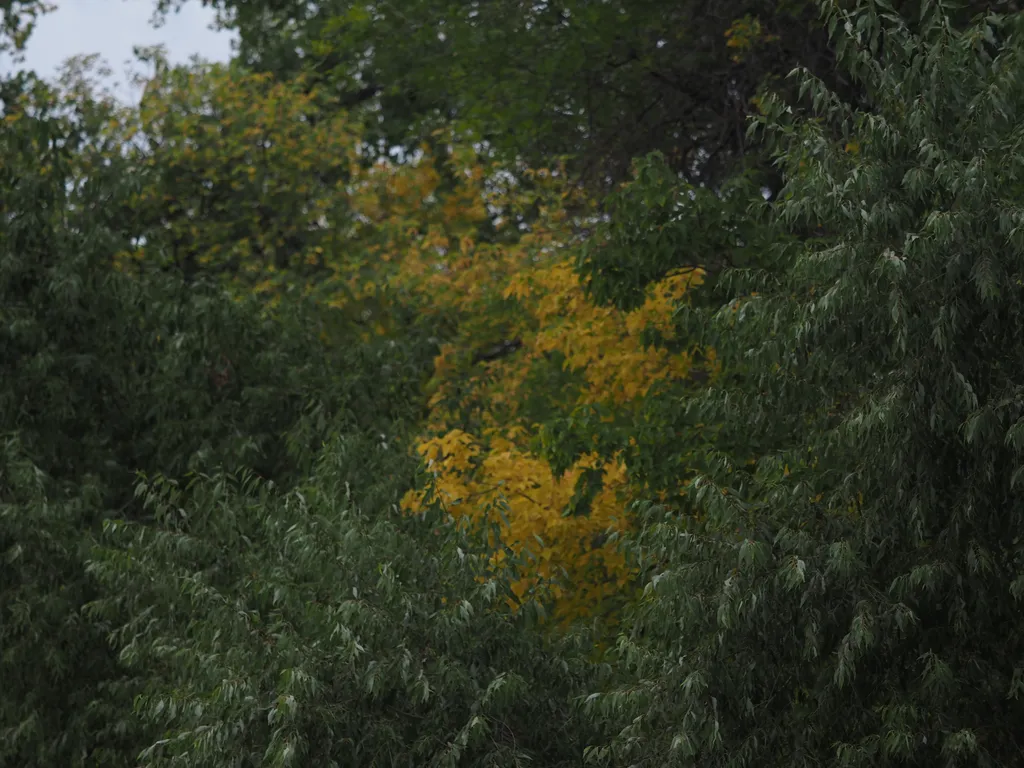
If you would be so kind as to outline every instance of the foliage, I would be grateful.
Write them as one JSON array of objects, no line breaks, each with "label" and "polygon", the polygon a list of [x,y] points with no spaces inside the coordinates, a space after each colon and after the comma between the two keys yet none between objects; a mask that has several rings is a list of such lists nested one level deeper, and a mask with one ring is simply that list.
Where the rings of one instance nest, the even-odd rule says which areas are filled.
[{"label": "foliage", "polygon": [[122,672],[105,639],[104,628],[86,620],[81,611],[82,604],[96,596],[92,584],[83,577],[82,565],[88,540],[82,536],[94,520],[102,489],[86,477],[75,494],[48,496],[44,474],[26,458],[13,437],[3,442],[0,469],[0,634],[3,650],[0,666],[5,686],[0,699],[0,765],[129,766],[140,729],[129,713],[137,681]]},{"label": "foliage", "polygon": [[53,8],[42,0],[12,0],[4,4],[0,21],[0,53],[12,55],[17,62],[23,54],[25,45],[32,32],[39,17]]},{"label": "foliage", "polygon": [[[156,65],[141,106],[123,109],[93,90],[79,61],[56,93],[24,74],[6,84],[0,140],[0,680],[0,763],[7,765],[374,765],[999,766],[1020,763],[1021,427],[1021,124],[1024,15],[964,17],[987,4],[852,2],[821,4],[828,41],[797,47],[783,17],[808,21],[808,8],[733,5],[699,20],[689,3],[454,4],[417,0],[395,14],[393,4],[216,4],[243,32],[243,55],[263,68]],[[787,186],[767,196],[757,159],[728,179],[707,164],[704,187],[679,172],[711,139],[697,130],[682,161],[652,133],[601,146],[625,117],[643,126],[643,84],[671,67],[690,90],[705,82],[716,95],[685,114],[659,90],[653,115],[670,126],[737,127],[755,83],[798,48],[825,56],[750,104],[760,114],[748,140],[728,139],[723,157],[767,145]],[[570,180],[592,158],[612,184],[637,146],[665,150],[634,162],[635,178],[596,201]],[[745,101],[727,117],[721,94]],[[343,103],[369,88],[364,110]],[[396,33],[405,45],[366,47]]]},{"label": "foliage", "polygon": [[[572,642],[551,645],[529,629],[529,612],[515,617],[489,610],[498,595],[508,592],[508,577],[486,577],[473,539],[434,513],[415,520],[379,509],[364,513],[353,504],[349,466],[367,447],[344,436],[327,448],[311,480],[287,495],[246,477],[237,483],[224,476],[196,479],[183,501],[183,489],[156,477],[137,489],[162,526],[154,527],[108,521],[104,546],[90,567],[107,595],[90,608],[116,625],[122,660],[147,678],[145,689],[136,702],[136,714],[163,735],[140,754],[141,765],[223,766],[228,764],[449,766],[577,765],[582,746],[568,700],[587,668]],[[386,454],[378,448],[374,463],[379,471],[387,469]]]},{"label": "foliage", "polygon": [[767,205],[752,206],[751,201],[763,193],[750,175],[733,176],[716,191],[682,183],[661,154],[655,153],[635,161],[633,178],[607,197],[604,203],[606,218],[592,239],[580,250],[576,267],[583,280],[588,298],[599,304],[609,304],[624,310],[632,310],[644,301],[649,287],[673,271],[700,270],[712,281],[725,269],[749,267],[764,260],[765,254],[780,236],[779,230],[766,222]]},{"label": "foliage", "polygon": [[[101,155],[107,147],[89,128],[101,105],[82,102],[77,112],[54,102],[55,94],[37,83],[7,108],[0,136],[0,216],[6,225],[0,243],[0,425],[5,447],[0,480],[0,646],[0,677],[6,684],[0,703],[0,763],[16,765],[115,765],[129,762],[139,730],[127,717],[136,680],[119,668],[106,640],[106,627],[82,614],[82,605],[97,595],[97,585],[84,574],[84,559],[101,517],[112,512],[135,520],[147,515],[131,495],[136,470],[159,471],[177,479],[198,471],[250,469],[287,487],[308,473],[315,451],[334,430],[392,439],[421,412],[416,396],[431,346],[411,335],[404,345],[359,342],[359,329],[334,321],[335,344],[320,342],[321,326],[330,319],[322,311],[292,303],[271,317],[256,300],[232,301],[221,289],[200,280],[188,286],[177,277],[158,273],[136,277],[111,270],[112,256],[126,248],[134,235],[130,218],[118,216],[133,192],[117,175],[131,176],[122,154]],[[411,481],[414,467],[410,462],[393,469],[394,487],[371,500],[377,504],[397,503],[404,477]]]},{"label": "foliage", "polygon": [[[340,311],[336,315],[363,326],[369,335],[400,336],[409,322],[444,336],[443,301],[416,302],[410,286],[413,276],[419,279],[419,297],[440,286],[428,274],[466,251],[478,238],[494,242],[509,238],[495,231],[485,205],[500,192],[489,189],[496,171],[463,143],[419,150],[421,155],[400,163],[368,157],[360,126],[343,113],[324,109],[319,89],[308,90],[302,78],[284,83],[234,67],[199,64],[174,68],[158,57],[140,106],[120,113],[105,129],[110,136],[132,147],[126,156],[140,179],[128,213],[141,235],[117,259],[121,269],[176,269],[188,278],[213,277],[239,296],[255,291],[276,305],[289,290]],[[513,231],[526,212],[509,208],[516,197],[504,194],[506,220]]]},{"label": "foliage", "polygon": [[[246,2],[206,0],[239,35],[239,59],[246,65],[287,80],[302,71],[335,93],[339,109],[368,105],[375,119],[368,126],[385,150],[395,145],[415,146],[426,130],[454,121],[508,156],[518,156],[537,168],[560,156],[574,157],[573,175],[582,174],[599,185],[627,178],[632,159],[657,149],[694,182],[719,183],[750,149],[743,136],[744,121],[752,109],[750,101],[765,77],[780,77],[797,65],[808,66],[825,78],[837,72],[813,3],[796,0],[762,3],[737,0],[718,4],[710,14],[703,3],[636,0],[596,3],[586,0],[568,0],[557,3],[486,2],[452,3],[447,0],[408,0],[399,7],[389,2]],[[161,0],[163,11],[178,6],[177,0]]]},{"label": "foliage", "polygon": [[[455,514],[483,514],[495,504],[503,508],[507,525],[501,543],[516,553],[530,552],[537,564],[537,575],[547,582],[558,613],[563,619],[600,612],[602,604],[621,596],[632,576],[608,534],[625,532],[630,524],[622,506],[630,488],[621,451],[629,449],[628,427],[651,387],[661,381],[685,379],[690,372],[690,355],[644,345],[641,334],[660,323],[665,331],[675,305],[695,276],[691,271],[672,275],[654,286],[646,303],[630,314],[588,303],[568,257],[561,254],[544,266],[533,266],[510,276],[504,295],[516,299],[521,318],[514,334],[523,347],[512,355],[480,365],[470,378],[444,373],[453,367],[443,356],[437,364],[442,375],[432,418],[438,434],[418,446],[434,476],[425,489],[406,497],[411,510],[438,498]],[[467,433],[463,413],[473,408],[475,429]],[[515,586],[519,596],[535,583],[532,578]],[[548,388],[553,375],[561,376],[560,389]]]},{"label": "foliage", "polygon": [[[517,239],[492,239],[468,229],[455,243],[442,226],[421,223],[417,212],[381,231],[400,234],[385,241],[380,259],[397,261],[390,291],[419,297],[424,317],[445,317],[451,331],[435,363],[428,430],[418,448],[430,469],[424,487],[407,495],[405,505],[412,512],[439,501],[454,515],[478,519],[500,509],[504,525],[500,541],[494,542],[496,564],[508,553],[533,559],[534,567],[514,588],[518,599],[528,593],[548,597],[561,620],[606,614],[629,593],[633,575],[615,549],[615,538],[630,528],[623,506],[631,485],[623,453],[635,453],[631,432],[652,388],[686,380],[695,369],[705,374],[715,366],[712,350],[696,350],[684,340],[673,350],[672,313],[702,272],[695,268],[673,271],[650,287],[642,304],[628,312],[591,304],[573,267],[581,223],[587,221],[586,200],[578,200],[564,182],[564,173],[543,169],[523,173],[534,184],[527,189],[500,186],[477,165],[454,175],[485,181],[475,205],[505,221],[531,201],[536,211]],[[685,466],[675,463],[670,486],[678,491]],[[413,195],[417,200],[433,193],[430,184]]]},{"label": "foliage", "polygon": [[122,259],[144,260],[150,265],[173,265],[188,277],[198,274],[228,274],[246,290],[272,290],[300,276],[308,280],[330,269],[327,254],[338,255],[352,230],[344,189],[357,162],[358,131],[340,114],[321,115],[316,92],[304,93],[300,83],[276,83],[267,76],[247,75],[219,65],[170,66],[158,59],[136,114],[125,116],[124,134],[140,137],[132,157],[144,180],[132,205],[146,240]]},{"label": "foliage", "polygon": [[[575,231],[586,218],[587,202],[566,185],[564,170],[522,170],[514,180],[453,135],[436,135],[441,157],[424,145],[419,156],[404,163],[345,161],[344,185],[309,177],[308,158],[321,151],[339,157],[322,133],[312,134],[301,114],[314,96],[304,97],[298,85],[270,84],[265,76],[195,67],[158,72],[140,109],[141,126],[151,143],[136,156],[153,171],[144,183],[143,200],[171,199],[181,215],[132,254],[141,267],[156,259],[163,237],[187,228],[194,244],[184,250],[198,274],[223,274],[237,292],[250,284],[279,298],[289,285],[364,323],[371,338],[399,339],[412,326],[445,341],[435,365],[430,433],[419,449],[441,474],[428,490],[408,496],[407,507],[418,510],[441,494],[453,513],[482,514],[496,503],[506,505],[509,528],[496,553],[535,551],[537,574],[515,585],[520,598],[540,577],[551,585],[560,615],[589,614],[619,594],[632,575],[606,541],[609,528],[625,530],[621,504],[628,483],[619,453],[628,445],[626,404],[640,402],[654,382],[687,376],[690,356],[643,344],[642,337],[654,330],[668,338],[672,308],[696,274],[694,270],[666,277],[631,315],[589,304],[565,250],[579,241]],[[299,234],[286,252],[291,260],[275,265],[250,250],[242,231],[267,232],[277,226],[308,228],[283,204],[266,208],[270,217],[246,223],[248,201],[268,190],[279,196],[298,194],[297,207],[339,212],[340,219],[326,217],[315,242],[319,272],[305,273]],[[620,410],[618,424],[604,424],[602,445],[554,434],[541,441],[538,428],[568,419],[577,433],[594,407]],[[240,175],[263,180],[221,204],[211,202],[221,184]],[[256,172],[248,154],[254,134],[281,152],[263,157]],[[342,148],[358,146],[340,114],[335,116]],[[549,376],[580,380],[560,394],[548,391]],[[202,174],[189,176],[177,158],[194,155]],[[451,448],[459,446],[481,453],[479,469]],[[487,348],[505,344],[515,354],[488,358]],[[210,254],[236,254],[225,262]],[[312,131],[328,130],[322,120]]]},{"label": "foliage", "polygon": [[[98,473],[124,488],[137,468],[158,467],[172,476],[228,462],[227,467],[253,466],[282,481],[287,473],[287,428],[305,422],[303,412],[324,423],[347,408],[360,428],[377,428],[399,413],[387,411],[391,404],[406,408],[406,397],[381,398],[383,382],[416,388],[419,382],[415,346],[352,347],[349,343],[359,332],[325,313],[293,303],[271,317],[253,299],[229,302],[220,289],[204,281],[189,285],[157,273],[137,279],[110,270],[110,255],[124,250],[132,237],[131,222],[91,212],[125,205],[132,188],[107,184],[116,174],[84,176],[72,165],[59,128],[29,116],[9,122],[6,184],[19,193],[4,200],[9,223],[3,275],[5,298],[4,364],[13,372],[3,396],[5,428],[21,430],[24,447],[43,470],[59,479]],[[333,345],[325,348],[317,337],[324,326],[336,334]],[[337,374],[346,368],[367,372],[365,377]],[[44,174],[27,173],[41,161]],[[38,179],[35,189],[25,179]]]},{"label": "foliage", "polygon": [[[1022,285],[1019,225],[1022,19],[987,16],[960,33],[942,3],[931,4],[914,32],[882,2],[847,13],[831,7],[827,19],[851,71],[862,79],[876,106],[870,114],[850,107],[805,72],[800,81],[817,109],[803,116],[776,98],[763,101],[764,119],[789,180],[779,208],[779,222],[794,232],[824,226],[829,237],[785,245],[770,268],[728,270],[723,279],[736,298],[722,306],[682,312],[681,324],[717,349],[724,371],[741,364],[740,375],[693,398],[688,407],[698,418],[744,430],[764,447],[755,466],[720,452],[691,488],[702,514],[684,521],[648,505],[634,552],[654,563],[655,573],[620,638],[615,664],[625,679],[621,687],[587,700],[592,714],[624,725],[589,753],[597,763],[724,766],[1008,765],[1019,760],[1020,552],[1021,514],[1018,490],[1019,345],[1013,342]],[[836,127],[846,132],[845,142],[831,138]]]}]

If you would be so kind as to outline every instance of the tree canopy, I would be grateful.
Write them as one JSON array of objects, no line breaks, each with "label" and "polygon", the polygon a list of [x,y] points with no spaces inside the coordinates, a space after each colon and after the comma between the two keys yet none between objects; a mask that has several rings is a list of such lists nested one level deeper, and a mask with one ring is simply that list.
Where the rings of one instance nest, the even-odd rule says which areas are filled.
[{"label": "tree canopy", "polygon": [[[0,85],[0,765],[18,766],[784,766],[1007,766],[1020,762],[1024,568],[1022,351],[1024,18],[1012,3],[844,2],[757,4],[619,3],[214,3],[242,41],[231,63],[174,65],[154,50],[139,104],[109,98],[80,59],[56,85],[21,70]],[[4,47],[22,47],[38,4],[16,3],[3,18]]]}]

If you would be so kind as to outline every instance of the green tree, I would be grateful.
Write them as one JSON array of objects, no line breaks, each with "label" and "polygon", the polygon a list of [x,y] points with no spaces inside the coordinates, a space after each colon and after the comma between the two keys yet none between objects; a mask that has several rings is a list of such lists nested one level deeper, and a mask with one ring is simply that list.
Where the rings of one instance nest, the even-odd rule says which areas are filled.
[{"label": "green tree", "polygon": [[128,256],[151,266],[174,267],[190,279],[199,274],[222,275],[246,293],[258,285],[302,284],[331,275],[341,253],[352,250],[356,226],[346,190],[358,158],[359,132],[343,112],[322,113],[315,93],[304,93],[301,82],[276,82],[264,75],[248,75],[236,67],[200,64],[172,67],[158,55],[138,109],[128,111],[111,133],[130,145],[131,161],[139,173],[138,194],[133,200],[134,216],[145,241]]},{"label": "green tree", "polygon": [[933,2],[911,23],[881,1],[848,11],[829,5],[826,17],[845,65],[872,96],[871,111],[855,109],[806,72],[799,79],[815,108],[805,115],[776,98],[765,99],[763,120],[788,181],[778,209],[778,222],[793,233],[824,228],[826,237],[782,244],[767,265],[725,271],[731,302],[681,311],[681,323],[720,352],[724,369],[741,373],[689,400],[692,417],[748,435],[761,452],[754,466],[723,450],[691,487],[698,518],[684,521],[648,504],[634,550],[654,573],[615,654],[622,686],[585,700],[587,710],[619,726],[591,755],[606,764],[781,766],[1011,765],[1020,761],[1021,615],[1021,348],[1018,338],[1023,277],[1020,209],[1023,17],[988,15],[959,31],[951,5]]},{"label": "green tree", "polygon": [[[731,0],[709,11],[705,3],[688,0],[625,0],[597,3],[586,0],[528,3],[514,1],[452,3],[447,0],[415,0],[411,2],[245,2],[206,0],[239,35],[239,61],[287,80],[302,71],[324,85],[343,109],[372,104],[370,125],[385,147],[416,145],[424,127],[455,121],[499,150],[518,155],[535,168],[566,154],[576,159],[575,170],[597,184],[625,179],[633,157],[660,149],[677,170],[696,182],[719,183],[750,148],[742,135],[753,97],[765,77],[780,77],[799,64],[829,79],[834,74],[833,58],[813,4],[799,0],[765,3]],[[177,0],[161,0],[163,11],[176,7]]]},{"label": "green tree", "polygon": [[[129,713],[138,681],[122,667],[107,637],[110,627],[85,613],[84,604],[103,595],[83,568],[101,520],[111,514],[140,521],[149,514],[132,495],[136,471],[159,472],[179,481],[201,471],[248,469],[286,488],[305,477],[325,439],[338,430],[365,441],[364,458],[371,462],[380,444],[400,438],[406,422],[418,419],[420,384],[433,352],[430,343],[411,337],[404,342],[364,341],[357,327],[296,301],[271,314],[257,299],[234,300],[218,285],[158,272],[137,276],[113,269],[113,256],[126,249],[138,233],[125,212],[135,191],[129,158],[92,131],[104,105],[87,101],[69,102],[26,75],[17,100],[6,104],[0,135],[0,402],[0,646],[0,680],[0,763],[7,765],[132,765],[143,731]],[[416,469],[410,460],[388,469],[393,482],[365,501],[381,508],[397,502]],[[320,340],[328,328],[333,344]]]},{"label": "green tree", "polygon": [[107,523],[104,549],[97,552],[90,568],[105,590],[91,608],[112,625],[126,664],[147,680],[134,712],[160,736],[140,753],[141,765],[223,766],[229,764],[391,766],[447,766],[578,765],[588,729],[573,713],[570,701],[591,671],[578,641],[548,641],[532,628],[538,616],[527,610],[514,617],[493,607],[509,591],[509,573],[494,574],[479,543],[435,510],[414,519],[381,507],[360,509],[352,489],[375,483],[394,484],[393,467],[409,460],[403,452],[377,450],[369,467],[364,465],[367,446],[342,435],[325,450],[314,474],[292,493],[282,494],[263,483],[217,475],[191,483],[186,501],[182,489],[157,478],[138,487],[157,525]]}]

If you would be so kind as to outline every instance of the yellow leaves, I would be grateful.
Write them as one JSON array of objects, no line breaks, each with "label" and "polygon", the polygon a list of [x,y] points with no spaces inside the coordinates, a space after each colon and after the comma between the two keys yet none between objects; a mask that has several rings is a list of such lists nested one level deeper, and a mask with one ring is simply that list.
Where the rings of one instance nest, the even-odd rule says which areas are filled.
[{"label": "yellow leaves", "polygon": [[144,260],[145,254],[145,249],[141,247],[133,249],[120,251],[114,255],[112,262],[115,270],[122,271],[137,266]]},{"label": "yellow leaves", "polygon": [[[691,370],[691,355],[643,345],[642,338],[650,327],[671,338],[675,309],[704,274],[696,269],[676,271],[650,287],[645,302],[631,313],[590,303],[573,265],[572,234],[562,207],[565,195],[562,178],[551,172],[532,176],[547,198],[537,207],[514,186],[499,193],[481,187],[488,174],[468,167],[453,175],[461,185],[444,198],[404,211],[391,200],[382,201],[383,253],[394,254],[395,271],[388,289],[424,296],[426,313],[442,310],[459,318],[460,334],[435,359],[430,422],[439,435],[422,440],[419,449],[434,476],[431,490],[408,493],[402,504],[411,511],[437,500],[447,505],[451,513],[477,520],[499,506],[507,520],[502,543],[534,564],[514,590],[519,597],[542,593],[554,596],[560,619],[590,615],[627,585],[632,577],[621,555],[603,543],[608,529],[623,531],[628,525],[629,480],[621,456],[610,460],[593,453],[580,457],[564,474],[555,477],[548,462],[529,449],[536,427],[522,415],[523,403],[532,397],[552,395],[531,389],[530,371],[552,359],[581,380],[577,403],[632,407],[659,381],[685,378]],[[473,228],[486,203],[510,219],[514,210],[540,211],[527,236],[499,246],[479,241]],[[521,345],[511,354],[470,365],[465,351],[479,347],[479,339],[517,339]],[[599,469],[602,480],[584,515],[567,514],[586,471]],[[465,408],[474,412],[474,434],[458,429]],[[707,350],[704,357],[714,367],[714,352]]]},{"label": "yellow leaves", "polygon": [[442,209],[443,221],[449,227],[457,229],[478,224],[486,218],[486,210],[482,203],[474,197],[470,198],[451,197],[447,200]]},{"label": "yellow leaves", "polygon": [[[177,93],[168,82],[149,91],[138,121],[144,134],[175,140],[161,144],[154,169],[176,169],[176,176],[143,191],[154,202],[166,194],[179,208],[172,236],[192,231],[196,251],[221,264],[239,264],[235,279],[246,289],[276,296],[308,266],[325,266],[332,276],[320,286],[325,304],[347,313],[359,312],[365,299],[399,296],[414,307],[422,324],[455,329],[434,361],[429,435],[416,446],[434,479],[428,488],[408,492],[402,503],[410,511],[439,500],[455,514],[478,520],[498,506],[505,516],[503,543],[535,564],[513,588],[519,599],[542,591],[553,596],[562,619],[591,614],[633,578],[621,555],[605,542],[606,531],[628,528],[629,481],[622,457],[587,453],[559,475],[530,446],[536,431],[527,403],[556,396],[531,379],[533,369],[563,367],[574,388],[557,407],[605,404],[617,413],[633,407],[660,381],[685,378],[691,369],[691,355],[643,345],[648,328],[672,337],[674,310],[701,277],[699,270],[677,271],[650,287],[644,303],[630,313],[590,303],[575,269],[575,236],[565,206],[587,215],[588,203],[566,184],[562,169],[538,169],[527,185],[512,183],[468,144],[443,131],[434,139],[450,148],[442,163],[426,148],[414,162],[364,165],[358,153],[360,137],[344,116],[321,113],[300,86],[216,69]],[[186,213],[218,199],[204,190],[235,186],[248,208],[225,213],[234,229],[214,220],[191,221]],[[509,353],[476,360],[477,349],[513,341]],[[387,334],[387,321],[377,314],[365,320],[368,334]],[[203,174],[203,183],[183,191],[181,170]],[[571,514],[582,490],[594,491],[584,514]],[[199,105],[204,99],[224,115],[212,125]],[[512,230],[493,243],[489,225],[503,222]],[[581,437],[586,451],[597,446],[596,434]],[[523,219],[530,221],[529,231],[515,237]],[[316,129],[309,128],[309,115],[318,116]],[[586,484],[599,472],[599,487]],[[313,169],[331,181],[318,182]]]},{"label": "yellow leaves", "polygon": [[698,269],[673,273],[652,287],[644,304],[632,312],[624,313],[609,307],[596,307],[587,300],[573,266],[564,260],[533,271],[528,279],[520,275],[513,278],[502,294],[528,304],[533,323],[539,327],[530,347],[541,353],[558,352],[565,358],[567,368],[582,371],[589,385],[584,400],[594,402],[625,403],[644,395],[653,383],[663,379],[685,377],[691,368],[688,356],[680,354],[672,355],[663,349],[646,347],[641,338],[645,330],[652,326],[670,338],[672,334],[672,318],[675,308],[690,287],[700,283],[702,273]]},{"label": "yellow leaves", "polygon": [[[557,609],[562,616],[586,614],[601,600],[611,597],[631,576],[622,557],[607,547],[595,555],[595,541],[600,541],[609,528],[623,530],[623,493],[627,487],[625,468],[618,458],[604,463],[596,454],[587,455],[561,476],[554,476],[547,462],[516,447],[512,440],[496,436],[487,447],[457,428],[418,446],[434,475],[436,496],[456,517],[467,515],[477,519],[495,505],[503,507],[508,525],[504,527],[502,543],[518,553],[528,552],[536,564],[536,571],[513,584],[514,593],[521,599],[541,583],[558,588]],[[603,487],[593,501],[588,516],[564,516],[582,472],[590,467],[603,469]],[[407,493],[402,505],[412,512],[433,499],[424,490]],[[585,590],[575,590],[573,585],[587,585]],[[495,554],[495,565],[501,557]]]},{"label": "yellow leaves", "polygon": [[528,274],[515,274],[511,278],[502,293],[503,298],[508,299],[526,299],[530,297],[532,291],[532,287]]},{"label": "yellow leaves", "polygon": [[638,335],[648,326],[652,326],[668,337],[671,336],[673,315],[676,307],[683,299],[688,289],[702,284],[704,271],[698,268],[688,268],[674,271],[649,289],[644,304],[629,314],[626,321],[628,330],[634,335]]},{"label": "yellow leaves", "polygon": [[411,186],[408,179],[402,175],[398,175],[389,179],[387,185],[388,194],[394,197],[405,197],[408,193]]},{"label": "yellow leaves", "polygon": [[379,161],[373,168],[367,180],[370,188],[376,187],[378,198],[384,203],[383,207],[398,216],[411,216],[428,203],[440,184],[440,177],[432,163],[432,159],[428,156],[411,163],[397,166],[387,161]]},{"label": "yellow leaves", "polygon": [[472,460],[481,451],[472,436],[460,430],[452,430],[443,436],[423,443],[418,448],[419,453],[425,457],[430,464],[444,464],[454,470],[461,471],[470,469]]}]

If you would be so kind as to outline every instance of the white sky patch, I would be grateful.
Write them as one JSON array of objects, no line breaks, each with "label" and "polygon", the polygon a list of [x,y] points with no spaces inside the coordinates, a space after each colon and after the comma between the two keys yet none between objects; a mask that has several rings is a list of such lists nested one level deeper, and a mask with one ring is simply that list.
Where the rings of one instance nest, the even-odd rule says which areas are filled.
[{"label": "white sky patch", "polygon": [[24,61],[16,66],[7,56],[0,56],[0,73],[7,73],[15,69],[31,69],[45,79],[55,78],[62,63],[71,56],[98,53],[113,72],[110,84],[119,97],[129,99],[133,96],[127,73],[141,70],[141,65],[134,61],[132,47],[163,45],[171,63],[186,63],[193,54],[210,61],[226,62],[230,57],[234,33],[212,28],[215,17],[214,10],[202,6],[201,0],[187,0],[179,12],[169,14],[164,25],[155,29],[151,23],[155,4],[152,0],[48,0],[57,9],[41,17],[27,43]]}]

